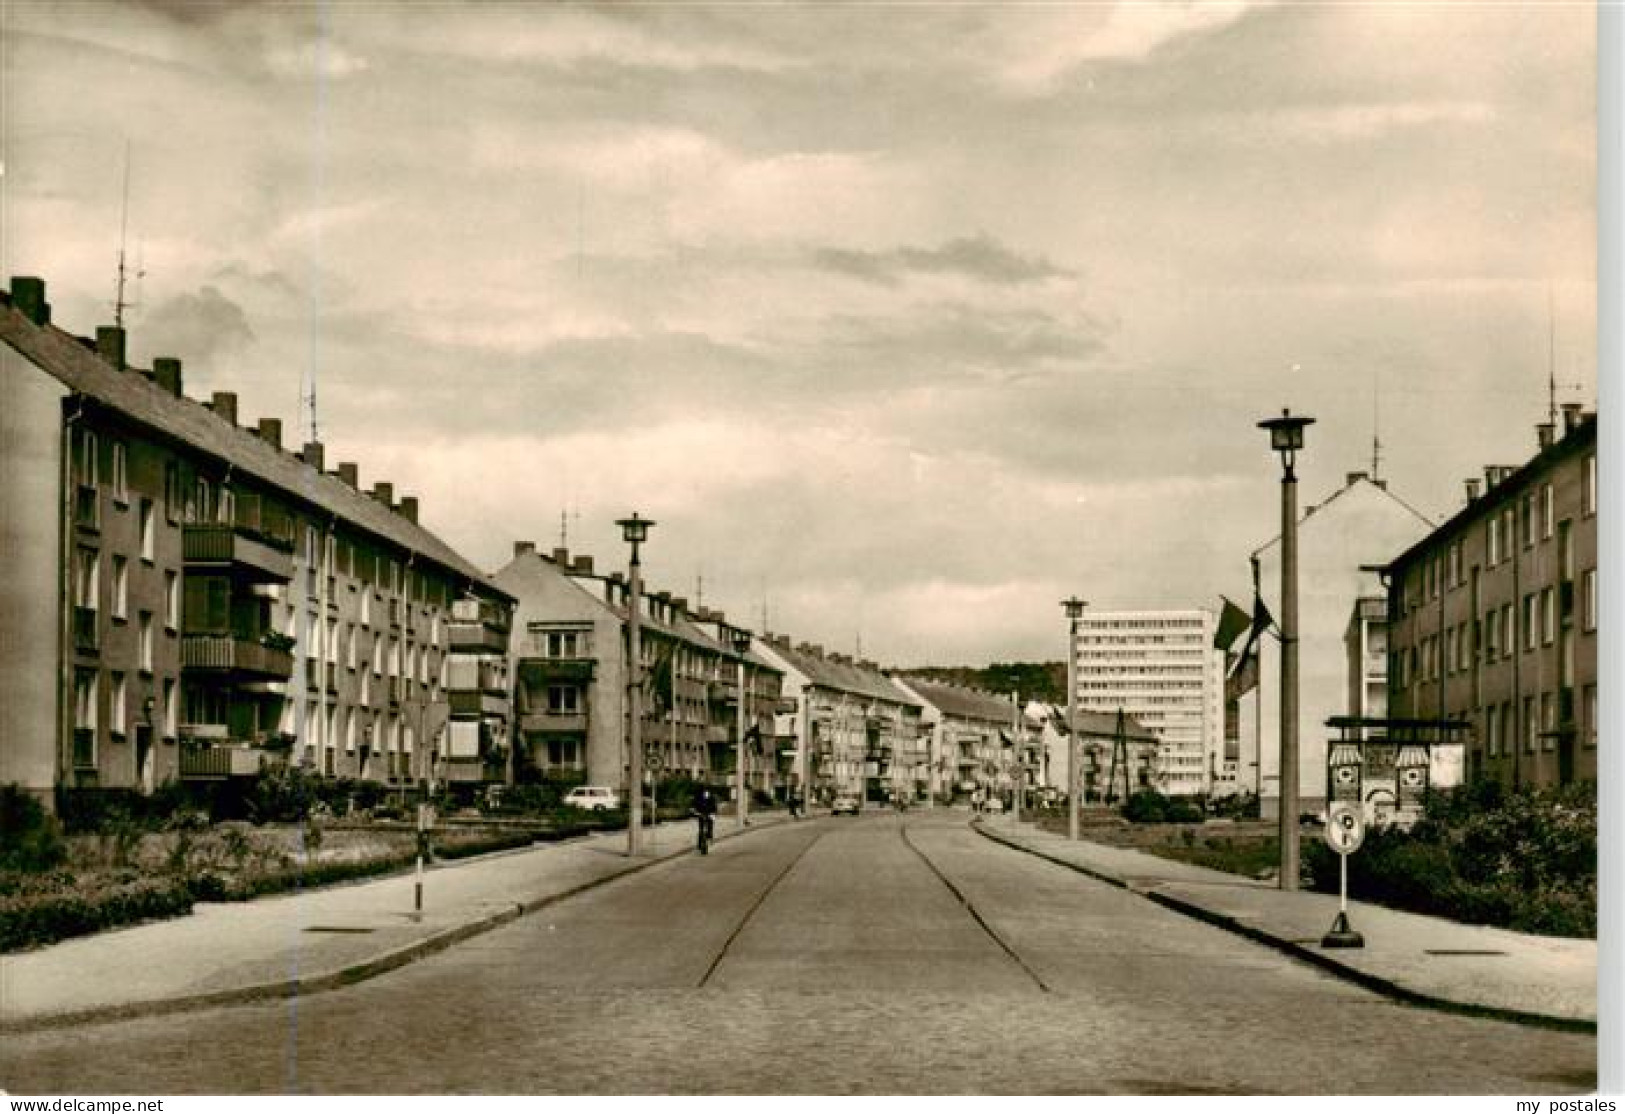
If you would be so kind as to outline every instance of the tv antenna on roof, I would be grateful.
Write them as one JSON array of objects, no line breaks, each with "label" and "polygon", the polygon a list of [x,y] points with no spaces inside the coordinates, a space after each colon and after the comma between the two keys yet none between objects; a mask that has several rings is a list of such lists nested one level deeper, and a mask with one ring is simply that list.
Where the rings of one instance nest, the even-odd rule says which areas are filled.
[{"label": "tv antenna on roof", "polygon": [[[135,303],[126,301],[126,284],[129,273],[126,254],[130,183],[130,142],[127,137],[125,150],[120,237],[117,264],[114,306],[114,326],[122,330],[124,322],[124,310],[135,307]],[[146,274],[138,263],[134,274],[138,280]]]}]

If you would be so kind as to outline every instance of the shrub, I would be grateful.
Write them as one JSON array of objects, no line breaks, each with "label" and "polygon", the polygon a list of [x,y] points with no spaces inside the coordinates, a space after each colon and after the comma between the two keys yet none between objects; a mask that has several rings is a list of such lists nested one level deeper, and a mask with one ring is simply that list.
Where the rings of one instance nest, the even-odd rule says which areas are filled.
[{"label": "shrub", "polygon": [[66,861],[67,851],[60,824],[46,812],[40,801],[16,784],[0,785],[0,870],[31,872],[50,870]]},{"label": "shrub", "polygon": [[1140,823],[1153,823],[1162,822],[1165,818],[1168,801],[1161,793],[1150,789],[1142,789],[1131,795],[1122,808],[1122,815],[1131,822]]},{"label": "shrub", "polygon": [[30,946],[41,945],[147,919],[176,916],[191,911],[192,896],[187,886],[169,878],[145,878],[113,884],[81,884],[47,893],[21,894],[0,897],[0,951],[11,951]]}]

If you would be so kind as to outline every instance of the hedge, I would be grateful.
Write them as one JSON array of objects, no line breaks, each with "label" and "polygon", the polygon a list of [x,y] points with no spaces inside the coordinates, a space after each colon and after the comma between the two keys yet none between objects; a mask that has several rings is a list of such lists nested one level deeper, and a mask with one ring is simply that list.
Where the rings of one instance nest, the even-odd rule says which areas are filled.
[{"label": "hedge", "polygon": [[172,878],[145,878],[109,886],[81,884],[48,893],[23,893],[0,897],[0,952],[54,942],[136,922],[184,915],[191,911],[193,898],[187,884]]}]

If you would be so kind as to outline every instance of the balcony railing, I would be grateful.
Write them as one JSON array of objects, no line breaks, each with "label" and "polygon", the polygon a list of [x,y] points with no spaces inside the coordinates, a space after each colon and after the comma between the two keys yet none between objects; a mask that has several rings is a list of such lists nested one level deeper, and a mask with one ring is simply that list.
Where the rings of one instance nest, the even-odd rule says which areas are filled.
[{"label": "balcony railing", "polygon": [[285,582],[291,580],[293,572],[290,541],[287,550],[268,542],[257,532],[227,524],[194,524],[183,527],[183,559],[188,567],[227,566],[247,572],[258,578]]},{"label": "balcony railing", "polygon": [[464,598],[453,602],[451,609],[451,623],[456,624],[476,624],[507,632],[509,628],[510,622],[507,610],[488,600]]},{"label": "balcony railing", "polygon": [[188,745],[180,748],[180,776],[187,780],[223,780],[230,777],[248,777],[258,773],[265,758],[264,753],[256,748],[235,745],[195,746]]},{"label": "balcony railing", "polygon": [[588,727],[588,718],[585,712],[566,713],[562,712],[534,712],[525,714],[519,717],[519,729],[527,734],[548,733],[576,733],[585,732]]},{"label": "balcony railing", "polygon": [[453,652],[480,652],[507,653],[509,634],[506,627],[494,627],[482,623],[462,622],[454,620],[447,625],[449,649]]},{"label": "balcony railing", "polygon": [[181,664],[183,669],[244,674],[285,679],[292,675],[293,656],[286,650],[265,645],[259,641],[233,635],[207,634],[186,634],[181,641]]},{"label": "balcony railing", "polygon": [[99,644],[98,613],[96,609],[76,605],[73,610],[73,624],[74,646],[77,651],[90,654],[98,653]]}]

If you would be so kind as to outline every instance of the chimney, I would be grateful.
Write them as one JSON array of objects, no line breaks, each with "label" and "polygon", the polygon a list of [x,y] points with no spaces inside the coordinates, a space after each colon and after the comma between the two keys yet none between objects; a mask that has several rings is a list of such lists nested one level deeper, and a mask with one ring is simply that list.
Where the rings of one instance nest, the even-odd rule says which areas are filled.
[{"label": "chimney", "polygon": [[337,466],[337,475],[340,480],[352,488],[359,490],[359,480],[358,465],[354,462],[339,462]]},{"label": "chimney", "polygon": [[1369,479],[1369,474],[1365,471],[1351,471],[1346,474],[1345,486],[1350,486],[1357,482]]},{"label": "chimney", "polygon": [[380,481],[373,485],[372,493],[373,497],[387,507],[391,507],[393,503],[393,483]]},{"label": "chimney", "polygon": [[182,397],[183,391],[182,360],[174,357],[156,357],[153,361],[153,375],[157,385],[175,397]]},{"label": "chimney", "polygon": [[1563,423],[1563,432],[1566,437],[1579,427],[1583,419],[1583,406],[1579,403],[1566,403],[1562,405]]},{"label": "chimney", "polygon": [[261,418],[258,423],[258,434],[263,441],[275,448],[281,449],[282,425],[280,419],[270,418]]},{"label": "chimney", "polygon": [[107,362],[119,370],[126,369],[126,334],[122,328],[114,326],[97,327],[96,340],[96,351]]},{"label": "chimney", "polygon": [[536,549],[534,541],[516,540],[513,544],[513,557],[516,559],[525,556],[534,554]]},{"label": "chimney", "polygon": [[212,393],[211,407],[216,414],[232,424],[236,425],[237,411],[237,395],[233,392],[217,392]]},{"label": "chimney", "polygon": [[567,567],[570,565],[569,552],[567,547],[555,547],[552,551],[551,559],[553,563],[561,567]]},{"label": "chimney", "polygon": [[409,521],[414,524],[418,523],[419,503],[418,497],[402,495],[396,510]]},{"label": "chimney", "polygon": [[1480,496],[1480,480],[1475,477],[1465,479],[1466,502],[1470,504],[1478,500]]},{"label": "chimney", "polygon": [[46,289],[44,281],[40,278],[14,276],[11,281],[11,300],[14,307],[37,326],[43,327],[49,324],[51,319],[50,306],[46,299]]},{"label": "chimney", "polygon": [[1544,451],[1552,446],[1554,440],[1555,428],[1552,422],[1544,422],[1537,425],[1537,437],[1540,450]]},{"label": "chimney", "polygon": [[592,556],[588,555],[577,555],[574,559],[572,567],[573,571],[583,575],[592,575],[594,570],[594,560]]},{"label": "chimney", "polygon": [[305,443],[300,458],[308,465],[320,472],[324,469],[324,451],[322,443],[318,441]]},{"label": "chimney", "polygon": [[674,609],[680,613],[686,613],[688,610],[688,600],[684,597],[673,597],[671,603]]}]

